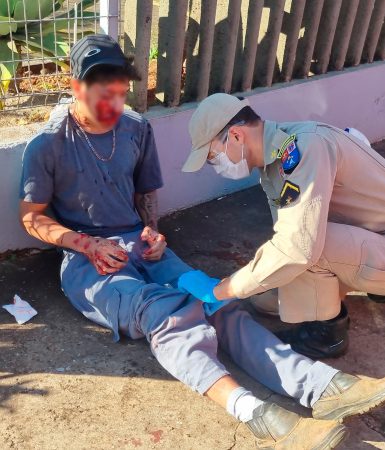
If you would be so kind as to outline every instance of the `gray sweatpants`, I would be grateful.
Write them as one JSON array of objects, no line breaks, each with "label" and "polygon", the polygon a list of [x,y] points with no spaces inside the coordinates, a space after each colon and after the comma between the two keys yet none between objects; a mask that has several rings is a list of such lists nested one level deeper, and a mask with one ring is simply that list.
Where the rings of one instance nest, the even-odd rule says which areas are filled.
[{"label": "gray sweatpants", "polygon": [[134,339],[146,337],[157,360],[170,374],[201,394],[205,393],[215,382],[229,373],[217,358],[218,343],[231,357],[234,361],[252,377],[275,392],[295,398],[304,406],[309,407],[315,403],[337,371],[324,363],[313,361],[292,351],[289,345],[285,345],[269,331],[253,320],[250,315],[239,307],[239,302],[233,302],[209,318],[205,316],[201,301],[176,289],[178,277],[183,273],[192,269],[168,249],[159,262],[146,262],[141,257],[145,244],[139,240],[140,232],[135,232],[112,238],[124,244],[129,253],[129,262],[125,268],[113,275],[100,276],[85,256],[76,252],[66,251],[61,270],[62,288],[72,304],[90,320],[112,329],[115,339],[119,339],[120,332]]}]

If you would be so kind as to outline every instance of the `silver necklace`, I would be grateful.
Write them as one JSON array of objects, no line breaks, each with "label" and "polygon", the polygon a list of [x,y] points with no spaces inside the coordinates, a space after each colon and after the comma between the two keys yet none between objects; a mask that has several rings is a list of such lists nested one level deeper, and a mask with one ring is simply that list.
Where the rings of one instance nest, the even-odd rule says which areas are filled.
[{"label": "silver necklace", "polygon": [[87,134],[73,115],[72,116],[75,122],[82,134],[86,141],[86,142],[93,153],[98,159],[104,162],[107,162],[111,160],[114,155],[116,148],[116,132],[114,127],[112,131],[113,133],[113,142],[111,154],[106,158],[100,155],[96,150],[90,141],[87,135]]}]

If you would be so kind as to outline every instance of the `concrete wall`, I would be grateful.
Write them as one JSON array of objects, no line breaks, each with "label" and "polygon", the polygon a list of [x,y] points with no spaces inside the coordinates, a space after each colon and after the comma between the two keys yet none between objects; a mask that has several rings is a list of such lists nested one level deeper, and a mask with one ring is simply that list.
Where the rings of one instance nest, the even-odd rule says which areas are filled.
[{"label": "concrete wall", "polygon": [[[280,121],[313,119],[327,122],[340,127],[353,126],[365,133],[372,142],[385,138],[385,63],[375,63],[370,65],[313,78],[307,81],[299,81],[275,86],[269,89],[257,89],[247,94],[254,109],[265,118]],[[201,172],[193,174],[181,174],[180,169],[190,149],[190,142],[187,129],[188,122],[195,108],[195,104],[188,104],[179,108],[171,109],[153,109],[147,114],[153,126],[159,150],[165,185],[160,192],[160,207],[162,215],[179,208],[185,208],[228,193],[250,186],[258,182],[258,174],[254,174],[250,179],[238,182],[231,182],[218,177],[210,167],[205,167]],[[17,215],[17,198],[21,156],[26,141],[36,129],[35,125],[29,128],[25,127],[11,130],[0,129],[1,138],[0,147],[0,206],[1,210],[0,231],[0,251],[38,245],[37,241],[27,237],[18,224]]]}]

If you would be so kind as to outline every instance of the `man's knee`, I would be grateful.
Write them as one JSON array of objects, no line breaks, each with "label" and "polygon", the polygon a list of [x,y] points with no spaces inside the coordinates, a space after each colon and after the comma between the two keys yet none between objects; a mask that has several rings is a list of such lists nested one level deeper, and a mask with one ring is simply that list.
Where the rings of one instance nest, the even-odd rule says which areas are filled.
[{"label": "man's knee", "polygon": [[360,290],[377,293],[385,293],[384,282],[385,284],[385,237],[376,233],[361,228],[348,225],[336,224],[328,224],[328,226],[323,254],[318,264],[321,267],[329,270],[337,276],[341,284],[348,286],[355,290]]}]

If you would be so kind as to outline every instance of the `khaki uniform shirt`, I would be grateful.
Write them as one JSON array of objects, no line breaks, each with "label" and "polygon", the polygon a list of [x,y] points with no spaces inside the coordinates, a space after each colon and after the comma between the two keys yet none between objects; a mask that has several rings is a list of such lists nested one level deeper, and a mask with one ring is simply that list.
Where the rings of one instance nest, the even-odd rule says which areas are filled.
[{"label": "khaki uniform shirt", "polygon": [[[289,283],[302,273],[317,263],[322,253],[325,241],[327,221],[353,225],[379,233],[385,233],[385,160],[370,147],[358,139],[339,129],[323,123],[309,122],[278,123],[265,120],[264,129],[264,150],[265,166],[261,174],[261,184],[268,198],[274,224],[274,236],[258,249],[254,259],[231,277],[231,285],[238,298],[245,298]],[[282,171],[282,160],[277,157],[284,149],[289,135],[296,135],[296,145],[300,154],[300,161],[290,175]]]}]

